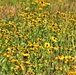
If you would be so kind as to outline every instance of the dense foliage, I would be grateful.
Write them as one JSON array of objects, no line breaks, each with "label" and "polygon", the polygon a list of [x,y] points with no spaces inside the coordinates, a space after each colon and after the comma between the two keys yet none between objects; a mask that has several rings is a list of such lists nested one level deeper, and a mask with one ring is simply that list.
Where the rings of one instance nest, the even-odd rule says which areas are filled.
[{"label": "dense foliage", "polygon": [[75,0],[25,0],[21,1],[15,0],[0,0],[0,75],[76,75],[76,8],[76,4]]}]

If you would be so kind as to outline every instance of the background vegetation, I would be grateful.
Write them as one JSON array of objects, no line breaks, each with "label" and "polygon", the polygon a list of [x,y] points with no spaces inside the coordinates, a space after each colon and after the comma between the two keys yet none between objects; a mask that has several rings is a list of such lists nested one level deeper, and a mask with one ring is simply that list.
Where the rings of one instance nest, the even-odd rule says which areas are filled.
[{"label": "background vegetation", "polygon": [[76,75],[76,1],[74,0],[0,0],[0,75]]}]

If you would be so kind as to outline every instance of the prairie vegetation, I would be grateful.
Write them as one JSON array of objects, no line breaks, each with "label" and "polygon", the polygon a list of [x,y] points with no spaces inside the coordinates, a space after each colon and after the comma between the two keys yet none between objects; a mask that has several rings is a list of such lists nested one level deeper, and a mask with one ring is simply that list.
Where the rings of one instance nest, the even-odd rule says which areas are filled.
[{"label": "prairie vegetation", "polygon": [[0,0],[0,75],[76,75],[76,1],[74,0],[18,0]]}]

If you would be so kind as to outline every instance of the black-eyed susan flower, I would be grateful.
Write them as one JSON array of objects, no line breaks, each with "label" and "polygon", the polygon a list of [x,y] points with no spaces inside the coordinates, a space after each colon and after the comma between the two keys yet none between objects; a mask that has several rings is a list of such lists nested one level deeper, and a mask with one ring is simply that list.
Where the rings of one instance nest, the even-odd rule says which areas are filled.
[{"label": "black-eyed susan flower", "polygon": [[57,11],[56,14],[60,14],[60,11]]},{"label": "black-eyed susan flower", "polygon": [[0,37],[1,39],[3,35],[0,33]]},{"label": "black-eyed susan flower", "polygon": [[59,70],[62,71],[63,69],[63,67],[59,67]]},{"label": "black-eyed susan flower", "polygon": [[67,73],[67,75],[76,75],[76,71],[68,70]]},{"label": "black-eyed susan flower", "polygon": [[71,57],[70,61],[74,61],[75,59],[75,57]]},{"label": "black-eyed susan flower", "polygon": [[68,56],[63,57],[65,58],[66,61],[68,58]]},{"label": "black-eyed susan flower", "polygon": [[18,66],[17,64],[14,69],[17,70],[20,68],[19,64]]},{"label": "black-eyed susan flower", "polygon": [[73,65],[72,68],[75,69],[76,69],[76,65]]},{"label": "black-eyed susan flower", "polygon": [[11,58],[11,54],[7,54],[6,57]]},{"label": "black-eyed susan flower", "polygon": [[64,50],[70,51],[73,49],[71,48],[67,48]]},{"label": "black-eyed susan flower", "polygon": [[58,0],[58,2],[62,2],[62,0]]},{"label": "black-eyed susan flower", "polygon": [[50,48],[50,43],[46,42],[44,44],[45,49],[46,48]]},{"label": "black-eyed susan flower", "polygon": [[25,9],[26,11],[30,9],[31,8],[27,7]]},{"label": "black-eyed susan flower", "polygon": [[15,59],[12,59],[8,61],[12,63],[14,62],[18,62],[19,61]]},{"label": "black-eyed susan flower", "polygon": [[64,63],[68,63],[70,61],[68,59],[64,61]]},{"label": "black-eyed susan flower", "polygon": [[44,9],[40,7],[39,10],[43,10]]},{"label": "black-eyed susan flower", "polygon": [[59,60],[64,60],[64,55],[60,55],[62,56],[58,56],[54,59]]},{"label": "black-eyed susan flower", "polygon": [[13,73],[16,75],[18,75],[18,72]]},{"label": "black-eyed susan flower", "polygon": [[41,0],[39,4],[40,7],[42,7],[46,6],[46,4],[44,0]]},{"label": "black-eyed susan flower", "polygon": [[50,38],[51,41],[56,42],[58,41],[56,37],[52,36]]},{"label": "black-eyed susan flower", "polygon": [[25,70],[23,65],[21,64],[20,63],[20,68],[23,72]]},{"label": "black-eyed susan flower", "polygon": [[60,60],[64,60],[64,55],[61,55],[60,58]]},{"label": "black-eyed susan flower", "polygon": [[59,70],[59,67],[57,66],[54,68],[57,70]]},{"label": "black-eyed susan flower", "polygon": [[27,53],[22,53],[24,52],[20,53],[25,57],[28,57],[30,55]]},{"label": "black-eyed susan flower", "polygon": [[58,50],[58,47],[53,47],[54,50]]},{"label": "black-eyed susan flower", "polygon": [[43,38],[37,38],[37,41],[43,41]]},{"label": "black-eyed susan flower", "polygon": [[38,4],[38,0],[36,0],[31,3],[33,4]]}]

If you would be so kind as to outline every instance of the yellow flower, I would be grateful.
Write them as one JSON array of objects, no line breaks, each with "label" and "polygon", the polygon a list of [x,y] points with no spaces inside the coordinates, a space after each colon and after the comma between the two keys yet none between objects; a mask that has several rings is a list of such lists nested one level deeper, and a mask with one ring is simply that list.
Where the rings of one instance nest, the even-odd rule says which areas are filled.
[{"label": "yellow flower", "polygon": [[62,71],[63,69],[63,67],[58,68]]},{"label": "yellow flower", "polygon": [[38,48],[39,46],[39,44],[34,42],[34,44],[33,44],[35,48]]},{"label": "yellow flower", "polygon": [[28,46],[32,46],[33,45],[29,40],[28,42]]},{"label": "yellow flower", "polygon": [[55,32],[55,31],[54,27],[50,26],[48,26],[48,28],[50,31]]},{"label": "yellow flower", "polygon": [[29,10],[29,7],[26,7],[25,10]]},{"label": "yellow flower", "polygon": [[41,23],[41,18],[36,18],[37,22],[40,23]]},{"label": "yellow flower", "polygon": [[68,63],[70,61],[68,59],[64,61],[64,63]]},{"label": "yellow flower", "polygon": [[54,50],[58,50],[58,47],[53,47]]},{"label": "yellow flower", "polygon": [[8,53],[4,53],[3,56],[6,56],[7,54]]},{"label": "yellow flower", "polygon": [[18,75],[18,72],[15,72],[15,75]]},{"label": "yellow flower", "polygon": [[4,6],[0,6],[0,10],[2,7]]},{"label": "yellow flower", "polygon": [[73,46],[74,49],[76,49],[76,46]]},{"label": "yellow flower", "polygon": [[66,59],[68,59],[68,56],[63,57]]},{"label": "yellow flower", "polygon": [[11,51],[11,48],[9,47],[6,49],[9,51]]},{"label": "yellow flower", "polygon": [[71,59],[72,57],[73,56],[68,56],[68,59]]},{"label": "yellow flower", "polygon": [[3,56],[10,58],[12,56],[10,54],[4,53]]},{"label": "yellow flower", "polygon": [[3,35],[0,33],[0,37],[1,39]]},{"label": "yellow flower", "polygon": [[30,62],[28,61],[24,62],[27,64],[30,64]]},{"label": "yellow flower", "polygon": [[71,57],[71,61],[74,61],[76,59],[73,57]]},{"label": "yellow flower", "polygon": [[50,3],[46,3],[46,5],[50,5]]},{"label": "yellow flower", "polygon": [[59,68],[60,67],[56,66],[55,69],[58,70]]},{"label": "yellow flower", "polygon": [[51,36],[50,39],[51,40],[54,42],[57,42],[57,38],[56,38],[53,36]]},{"label": "yellow flower", "polygon": [[64,56],[62,54],[60,57],[60,60],[64,60]]},{"label": "yellow flower", "polygon": [[60,11],[57,11],[56,14],[60,14]]},{"label": "yellow flower", "polygon": [[29,54],[23,54],[23,56],[29,56]]},{"label": "yellow flower", "polygon": [[47,43],[47,41],[44,45],[45,48],[49,48],[50,47],[50,43]]},{"label": "yellow flower", "polygon": [[62,2],[62,0],[58,0],[58,2]]},{"label": "yellow flower", "polygon": [[69,75],[76,75],[76,71],[74,71],[68,70],[67,73]]},{"label": "yellow flower", "polygon": [[52,23],[52,27],[55,28],[58,26],[57,23]]},{"label": "yellow flower", "polygon": [[12,25],[14,23],[11,21],[9,21],[9,24]]},{"label": "yellow flower", "polygon": [[12,56],[9,54],[7,54],[7,57],[10,58]]},{"label": "yellow flower", "polygon": [[18,60],[14,59],[13,59],[8,62],[18,62]]},{"label": "yellow flower", "polygon": [[76,65],[73,65],[72,68],[76,69]]},{"label": "yellow flower", "polygon": [[9,40],[5,39],[5,43],[8,43]]},{"label": "yellow flower", "polygon": [[15,69],[13,68],[15,67],[11,67],[11,70]]},{"label": "yellow flower", "polygon": [[38,4],[38,0],[34,0],[36,1],[32,2],[32,4]]},{"label": "yellow flower", "polygon": [[26,13],[23,12],[19,14],[19,16],[24,17],[26,16]]},{"label": "yellow flower", "polygon": [[38,0],[35,0],[35,3],[38,3]]},{"label": "yellow flower", "polygon": [[30,56],[29,55],[28,53],[24,53],[22,52],[21,54],[26,57]]},{"label": "yellow flower", "polygon": [[41,38],[37,38],[37,41],[43,41],[43,39]]},{"label": "yellow flower", "polygon": [[43,10],[42,6],[41,8],[40,6],[39,10]]},{"label": "yellow flower", "polygon": [[70,51],[73,49],[71,48],[67,48],[64,50]]},{"label": "yellow flower", "polygon": [[20,64],[21,71],[22,69],[24,72],[24,68],[22,64]]},{"label": "yellow flower", "polygon": [[19,69],[20,66],[16,65],[15,69],[14,67],[15,70]]}]

